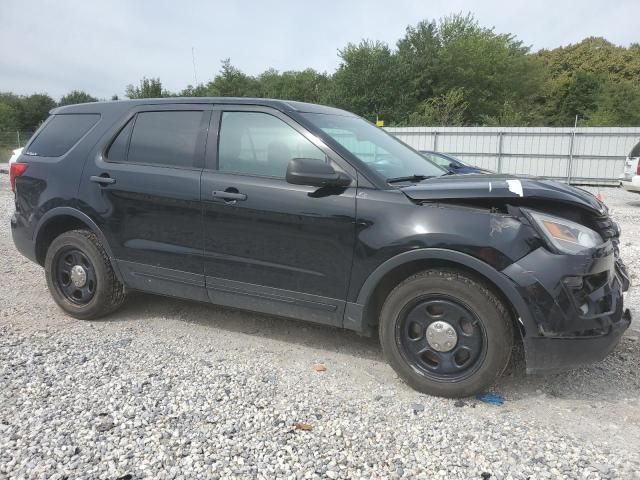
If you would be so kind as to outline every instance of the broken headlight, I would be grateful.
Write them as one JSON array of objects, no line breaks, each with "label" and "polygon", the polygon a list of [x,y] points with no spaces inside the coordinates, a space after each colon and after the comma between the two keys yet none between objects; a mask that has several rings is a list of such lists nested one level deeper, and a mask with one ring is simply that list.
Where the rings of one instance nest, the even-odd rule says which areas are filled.
[{"label": "broken headlight", "polygon": [[602,237],[595,231],[585,226],[563,218],[550,215],[535,211],[522,209],[523,211],[542,236],[546,239],[549,246],[558,253],[575,254],[587,249],[593,248],[603,243]]}]

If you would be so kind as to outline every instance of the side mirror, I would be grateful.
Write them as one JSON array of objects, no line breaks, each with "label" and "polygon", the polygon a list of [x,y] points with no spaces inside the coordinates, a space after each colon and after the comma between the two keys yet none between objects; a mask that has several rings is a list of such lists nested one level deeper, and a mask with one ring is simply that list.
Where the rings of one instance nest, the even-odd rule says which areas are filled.
[{"label": "side mirror", "polygon": [[449,169],[450,168],[455,170],[460,168],[460,166],[459,165],[454,163],[450,163],[449,165]]},{"label": "side mirror", "polygon": [[305,185],[317,187],[348,187],[351,183],[351,178],[343,172],[337,172],[328,164],[318,159],[300,158],[295,158],[289,162],[286,173],[286,182],[297,185]]}]

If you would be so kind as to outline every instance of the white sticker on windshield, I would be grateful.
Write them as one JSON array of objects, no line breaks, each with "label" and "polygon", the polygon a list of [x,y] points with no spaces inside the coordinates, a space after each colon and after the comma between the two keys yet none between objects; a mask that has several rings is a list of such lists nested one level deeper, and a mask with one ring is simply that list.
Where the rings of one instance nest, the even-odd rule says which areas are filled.
[{"label": "white sticker on windshield", "polygon": [[518,195],[523,198],[523,188],[521,182],[518,180],[506,180],[508,187],[509,191]]}]

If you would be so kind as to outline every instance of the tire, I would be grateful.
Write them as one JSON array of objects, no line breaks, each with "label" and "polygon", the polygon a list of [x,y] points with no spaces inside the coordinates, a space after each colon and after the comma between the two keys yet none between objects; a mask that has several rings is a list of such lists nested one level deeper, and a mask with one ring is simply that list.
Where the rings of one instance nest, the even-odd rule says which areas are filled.
[{"label": "tire", "polygon": [[[125,287],[117,278],[106,253],[101,243],[93,232],[86,230],[72,230],[64,233],[54,239],[48,249],[45,260],[45,272],[48,288],[53,298],[63,311],[76,318],[88,320],[96,319],[111,313],[121,306],[125,299]],[[82,267],[75,272],[75,277],[72,269],[78,266]],[[85,283],[80,286],[83,279]],[[77,282],[72,281],[73,277]]]},{"label": "tire", "polygon": [[491,386],[508,365],[513,345],[513,324],[507,309],[497,296],[481,281],[464,272],[447,269],[435,269],[418,273],[401,282],[388,296],[380,312],[379,325],[380,340],[386,359],[400,377],[414,389],[427,394],[452,398],[469,396],[478,393]]}]

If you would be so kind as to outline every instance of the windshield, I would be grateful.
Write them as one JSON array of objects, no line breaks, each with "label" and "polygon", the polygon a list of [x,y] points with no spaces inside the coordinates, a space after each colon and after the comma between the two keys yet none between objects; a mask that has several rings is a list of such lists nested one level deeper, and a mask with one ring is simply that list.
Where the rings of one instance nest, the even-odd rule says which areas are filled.
[{"label": "windshield", "polygon": [[310,113],[304,113],[304,117],[336,141],[371,168],[387,179],[396,179],[402,177],[422,176],[427,177],[441,176],[447,172],[381,129],[360,118],[356,117]]},{"label": "windshield", "polygon": [[444,168],[448,168],[452,162],[452,160],[447,157],[443,155],[438,154],[434,152],[421,152],[422,154],[438,165],[444,167]]}]

